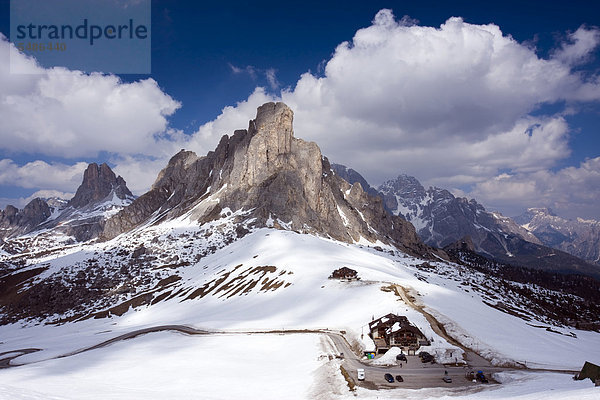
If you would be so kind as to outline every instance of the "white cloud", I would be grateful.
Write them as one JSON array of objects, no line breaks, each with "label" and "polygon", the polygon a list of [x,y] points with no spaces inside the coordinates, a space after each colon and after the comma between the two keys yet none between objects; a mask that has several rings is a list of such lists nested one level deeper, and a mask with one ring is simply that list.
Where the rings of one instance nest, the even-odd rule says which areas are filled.
[{"label": "white cloud", "polygon": [[261,69],[251,65],[247,65],[246,67],[239,67],[229,63],[228,64],[233,74],[238,75],[246,73],[253,81],[257,81],[260,77],[265,79],[271,89],[274,90],[278,89],[280,87],[280,83],[277,78],[276,75],[277,70],[273,68]]},{"label": "white cloud", "polygon": [[551,207],[560,214],[570,218],[581,217],[599,218],[600,212],[600,161],[600,157],[584,160],[578,167],[567,167],[554,172],[547,170],[541,170],[530,173],[508,174],[502,174],[478,184],[470,194],[494,207],[505,210],[510,216],[519,213],[526,207]]},{"label": "white cloud", "polygon": [[116,174],[122,176],[125,180],[128,188],[136,195],[141,195],[148,191],[156,179],[158,174],[167,164],[170,157],[151,158],[145,157],[138,157],[125,156],[111,160],[115,166],[113,170]]},{"label": "white cloud", "polygon": [[588,28],[583,26],[568,35],[568,42],[563,43],[560,49],[557,50],[554,54],[554,58],[559,60],[569,65],[576,65],[588,60],[593,50],[597,48],[600,43],[600,30],[597,28]]},{"label": "white cloud", "polygon": [[265,75],[271,89],[275,90],[275,89],[279,88],[280,84],[276,76],[276,70],[272,68],[265,70]]},{"label": "white cloud", "polygon": [[43,69],[20,53],[0,35],[0,54],[9,56],[13,63],[20,64],[19,70],[28,69],[31,74],[10,74],[9,57],[2,57],[0,67],[0,148],[11,152],[36,153],[67,158],[94,156],[103,151],[124,154],[161,154],[163,142],[171,140],[166,133],[168,119],[181,105],[162,91],[152,78],[131,83],[123,83],[114,75],[86,74],[61,68]]},{"label": "white cloud", "polygon": [[21,166],[17,165],[13,160],[3,158],[0,162],[0,185],[18,186],[24,188],[55,190],[69,192],[74,192],[81,183],[84,171],[88,164],[84,162],[79,162],[72,165],[68,165],[60,163],[49,163],[39,160],[27,163]]}]

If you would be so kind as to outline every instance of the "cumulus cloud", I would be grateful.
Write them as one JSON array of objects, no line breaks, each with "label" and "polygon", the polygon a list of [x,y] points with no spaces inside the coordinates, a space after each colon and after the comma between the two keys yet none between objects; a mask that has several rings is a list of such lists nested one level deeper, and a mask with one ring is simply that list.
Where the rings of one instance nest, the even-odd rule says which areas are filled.
[{"label": "cumulus cloud", "polygon": [[567,40],[554,54],[554,58],[563,62],[569,65],[576,65],[584,62],[588,60],[592,52],[597,48],[600,43],[600,30],[597,28],[589,28],[582,26],[574,32],[569,34]]},{"label": "cumulus cloud", "polygon": [[11,152],[36,153],[67,158],[93,157],[103,151],[125,154],[161,154],[161,144],[172,140],[167,133],[167,117],[171,115],[180,107],[179,103],[163,92],[153,78],[125,84],[115,75],[87,74],[62,68],[43,69],[36,65],[34,60],[21,54],[4,37],[0,37],[0,54],[9,55],[12,63],[20,65],[17,69],[30,74],[11,74],[8,56],[0,62],[0,133],[0,148]]},{"label": "cumulus cloud", "polygon": [[27,163],[21,166],[9,159],[2,159],[0,162],[0,185],[15,186],[26,188],[54,190],[72,192],[78,187],[82,180],[83,173],[88,164],[84,162],[79,162],[72,165],[68,165],[61,163],[49,163],[39,160]]},{"label": "cumulus cloud", "polygon": [[585,160],[577,167],[567,167],[554,172],[547,170],[541,170],[530,173],[520,174],[501,174],[493,178],[477,184],[471,194],[487,203],[492,207],[505,210],[509,215],[514,215],[529,207],[551,207],[560,214],[570,218],[581,217],[597,217],[600,213],[600,169],[600,157]]}]

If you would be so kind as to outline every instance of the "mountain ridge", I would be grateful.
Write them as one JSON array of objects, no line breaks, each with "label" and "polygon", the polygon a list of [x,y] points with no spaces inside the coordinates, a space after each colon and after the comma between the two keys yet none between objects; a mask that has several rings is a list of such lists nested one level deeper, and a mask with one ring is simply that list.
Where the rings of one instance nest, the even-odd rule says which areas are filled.
[{"label": "mountain ridge", "polygon": [[379,198],[370,196],[358,185],[352,185],[334,174],[329,163],[315,143],[296,138],[293,134],[293,111],[283,103],[266,103],[257,109],[256,118],[250,121],[247,129],[234,131],[232,136],[224,135],[215,149],[202,158],[191,152],[182,150],[174,156],[159,174],[150,191],[140,197],[107,221],[101,239],[110,239],[143,224],[152,224],[178,217],[187,213],[200,224],[213,220],[226,209],[230,211],[243,210],[248,211],[239,222],[251,220],[250,228],[275,226],[304,233],[316,233],[346,242],[370,241],[393,245],[412,254],[443,253],[424,246],[411,225],[402,219],[388,214]]},{"label": "mountain ridge", "polygon": [[514,218],[516,222],[536,236],[543,243],[548,246],[567,252],[594,264],[600,265],[600,221],[592,220],[587,220],[582,218],[572,219],[566,219],[556,215],[550,208],[529,208],[526,212]]},{"label": "mountain ridge", "polygon": [[[425,189],[415,177],[402,174],[396,178],[385,182],[376,189],[389,212],[402,217],[413,224],[421,239],[428,245],[444,248],[454,248],[466,239],[476,252],[504,263],[519,265],[555,272],[585,274],[600,278],[600,269],[589,263],[563,251],[546,246],[534,234],[511,219],[496,212],[489,212],[475,200],[457,197],[447,190],[434,187]],[[337,173],[353,181],[366,183],[366,180],[357,172],[344,166],[334,164]]]},{"label": "mountain ridge", "polygon": [[95,163],[90,163],[84,172],[82,182],[78,188],[74,197],[67,201],[62,199],[54,198],[45,199],[39,198],[34,198],[21,210],[11,205],[7,206],[4,211],[0,210],[0,237],[4,239],[20,236],[26,234],[34,234],[39,231],[46,236],[51,235],[42,232],[50,230],[63,235],[72,236],[75,241],[85,241],[95,238],[102,230],[105,219],[115,211],[129,204],[135,198],[128,188],[124,179],[120,176],[116,176],[110,167],[105,163],[99,165]]}]

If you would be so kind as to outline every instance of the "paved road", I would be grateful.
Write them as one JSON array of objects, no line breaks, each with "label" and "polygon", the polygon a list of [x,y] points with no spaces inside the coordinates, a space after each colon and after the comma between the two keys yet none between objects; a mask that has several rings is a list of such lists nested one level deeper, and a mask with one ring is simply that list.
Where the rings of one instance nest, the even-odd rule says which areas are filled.
[{"label": "paved road", "polygon": [[[61,355],[55,358],[62,358],[101,348],[117,342],[153,332],[168,331],[174,331],[192,335],[216,335],[225,334],[229,335],[244,334],[315,334],[324,335],[330,338],[335,348],[334,355],[344,354],[342,365],[357,385],[370,389],[391,388],[417,388],[447,386],[452,387],[460,387],[482,385],[465,379],[465,373],[470,370],[483,370],[489,376],[495,372],[516,370],[512,368],[490,367],[486,360],[481,364],[476,363],[468,367],[454,367],[435,364],[423,364],[417,356],[408,356],[408,362],[395,366],[376,366],[364,362],[361,355],[354,354],[345,338],[336,331],[320,330],[257,331],[241,332],[207,331],[183,325],[161,325],[132,331],[115,337],[92,346]],[[41,350],[32,348],[30,349],[21,349],[8,352],[0,353],[0,368],[16,367],[10,364],[11,360],[19,356]],[[384,373],[390,373],[394,376],[401,375],[405,382],[389,384],[384,380]],[[365,369],[366,381],[359,382],[357,378],[357,368]],[[443,382],[442,379],[446,370],[454,382],[448,384]],[[8,356],[3,358],[2,354]]]},{"label": "paved road", "polygon": [[4,368],[8,368],[12,366],[10,363],[15,358],[28,354],[39,351],[42,349],[32,348],[27,348],[25,349],[19,349],[0,353],[0,369]]},{"label": "paved road", "polygon": [[399,285],[395,284],[392,286],[396,294],[410,307],[422,314],[426,319],[436,334],[444,338],[449,343],[464,350],[464,358],[467,364],[474,367],[483,368],[491,367],[491,363],[487,360],[471,349],[466,347],[448,334],[445,329],[445,328],[435,317],[425,310],[421,305],[415,304],[413,300],[408,295],[405,288]]}]

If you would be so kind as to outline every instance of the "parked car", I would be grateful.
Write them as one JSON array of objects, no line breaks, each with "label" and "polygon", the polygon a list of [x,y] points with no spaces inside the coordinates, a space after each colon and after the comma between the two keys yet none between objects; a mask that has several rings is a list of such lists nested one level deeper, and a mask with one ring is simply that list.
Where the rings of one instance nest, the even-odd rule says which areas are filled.
[{"label": "parked car", "polygon": [[475,376],[476,380],[482,383],[487,383],[489,382],[487,378],[485,376],[482,371],[478,371],[476,375]]},{"label": "parked car", "polygon": [[396,356],[396,360],[398,361],[402,361],[407,362],[407,360],[406,356],[402,353]]},{"label": "parked car", "polygon": [[403,382],[403,379],[401,375],[397,375],[395,378],[397,382]]},{"label": "parked car", "polygon": [[363,369],[357,369],[357,377],[359,381],[364,381],[365,379],[365,370]]},{"label": "parked car", "polygon": [[452,383],[452,379],[451,377],[446,375],[446,376],[443,377],[443,381],[446,383]]},{"label": "parked car", "polygon": [[434,361],[434,357],[428,353],[425,353],[421,358],[422,363],[427,363],[432,362]]},{"label": "parked car", "polygon": [[387,372],[384,376],[385,380],[389,383],[393,383],[394,381],[394,379],[392,375],[388,373]]}]

